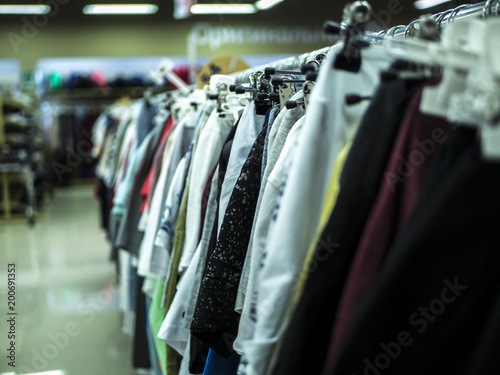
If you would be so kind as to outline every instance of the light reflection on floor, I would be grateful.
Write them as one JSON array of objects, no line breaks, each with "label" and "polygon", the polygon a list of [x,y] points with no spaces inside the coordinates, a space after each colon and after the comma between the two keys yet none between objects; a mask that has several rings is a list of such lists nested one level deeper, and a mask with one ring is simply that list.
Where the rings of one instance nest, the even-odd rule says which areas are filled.
[{"label": "light reflection on floor", "polygon": [[93,198],[91,186],[67,188],[56,192],[55,198],[39,218],[34,228],[29,228],[24,220],[0,221],[0,317],[2,322],[7,313],[7,264],[16,263],[16,369],[9,366],[4,359],[6,350],[8,326],[0,323],[0,348],[2,352],[0,363],[0,374],[24,374],[57,375],[127,375],[136,373],[131,367],[131,338],[122,333],[122,316],[118,309],[118,300],[114,275],[114,265],[108,261],[109,249],[104,233],[99,227],[99,213],[98,204]]}]

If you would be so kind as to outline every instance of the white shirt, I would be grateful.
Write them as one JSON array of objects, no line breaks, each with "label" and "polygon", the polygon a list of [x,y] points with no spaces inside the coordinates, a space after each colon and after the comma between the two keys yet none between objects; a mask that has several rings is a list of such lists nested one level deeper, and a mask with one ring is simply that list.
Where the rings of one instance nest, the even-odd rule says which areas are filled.
[{"label": "white shirt", "polygon": [[218,233],[221,227],[230,197],[233,191],[242,168],[255,141],[263,126],[266,117],[262,115],[256,115],[255,110],[255,102],[251,101],[244,109],[235,132],[224,179],[221,189],[221,194],[219,202],[218,225]]},{"label": "white shirt", "polygon": [[200,234],[200,221],[202,205],[202,199],[203,191],[209,175],[219,158],[223,144],[234,121],[234,117],[227,115],[224,117],[220,117],[216,109],[214,109],[205,127],[201,132],[199,141],[194,152],[191,165],[189,188],[189,194],[187,206],[186,221],[186,236],[183,249],[183,252],[179,266],[179,272],[182,273],[188,266],[197,247]]}]

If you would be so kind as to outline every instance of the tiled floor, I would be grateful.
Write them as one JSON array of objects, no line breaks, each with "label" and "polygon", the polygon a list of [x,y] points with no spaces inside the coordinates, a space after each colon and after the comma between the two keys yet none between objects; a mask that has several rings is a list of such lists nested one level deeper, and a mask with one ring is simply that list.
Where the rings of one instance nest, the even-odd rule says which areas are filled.
[{"label": "tiled floor", "polygon": [[[130,364],[131,352],[131,339],[121,332],[122,315],[118,310],[117,294],[114,279],[114,265],[108,261],[109,247],[104,233],[99,227],[98,204],[93,198],[91,185],[58,190],[54,198],[33,228],[29,228],[25,220],[0,221],[0,374],[6,373],[27,374],[59,370],[65,375],[121,375],[136,374]],[[16,263],[16,315],[8,315],[7,273],[9,263]],[[16,368],[9,367],[6,357],[11,340],[7,338],[10,325],[7,320],[12,317],[16,319],[15,334]]]}]

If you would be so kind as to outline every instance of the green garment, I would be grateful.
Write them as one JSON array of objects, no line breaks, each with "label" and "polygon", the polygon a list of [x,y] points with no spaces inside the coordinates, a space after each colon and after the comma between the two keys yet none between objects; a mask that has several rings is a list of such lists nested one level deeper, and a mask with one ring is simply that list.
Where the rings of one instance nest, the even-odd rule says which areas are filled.
[{"label": "green garment", "polygon": [[163,293],[163,277],[158,277],[152,299],[148,318],[154,339],[156,349],[163,373],[165,374],[166,354],[166,343],[157,337],[159,331],[165,317],[166,313],[166,309],[162,308],[160,303]]}]

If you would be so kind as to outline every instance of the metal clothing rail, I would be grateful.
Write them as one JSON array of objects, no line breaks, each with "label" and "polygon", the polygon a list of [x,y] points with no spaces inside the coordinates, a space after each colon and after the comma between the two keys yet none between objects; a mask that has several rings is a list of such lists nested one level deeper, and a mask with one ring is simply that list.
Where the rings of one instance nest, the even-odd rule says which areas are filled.
[{"label": "metal clothing rail", "polygon": [[[500,15],[500,0],[488,0],[483,2],[475,4],[462,5],[446,11],[438,13],[430,17],[435,20],[441,30],[448,23],[464,19],[476,17],[486,18]],[[231,74],[235,79],[237,84],[248,83],[250,74],[257,71],[263,71],[267,67],[272,67],[278,70],[300,70],[302,64],[315,59],[319,54],[327,54],[331,47],[326,47],[321,49],[260,66],[255,67],[239,72]],[[415,34],[415,27],[418,20],[416,20],[407,25],[396,26],[378,33],[372,34],[368,34],[368,40],[371,36],[374,41],[378,41],[382,38],[401,39]]]}]

